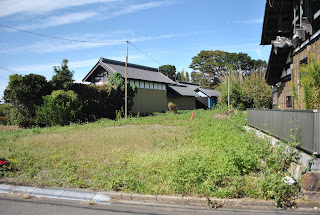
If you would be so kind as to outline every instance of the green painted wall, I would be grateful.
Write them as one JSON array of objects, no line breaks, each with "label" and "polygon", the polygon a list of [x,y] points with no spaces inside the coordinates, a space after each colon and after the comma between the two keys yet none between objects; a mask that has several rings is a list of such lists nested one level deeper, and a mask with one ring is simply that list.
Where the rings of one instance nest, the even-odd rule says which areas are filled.
[{"label": "green painted wall", "polygon": [[134,113],[147,113],[160,112],[168,110],[167,103],[168,105],[167,98],[167,91],[165,90],[161,90],[149,89],[137,88],[137,93],[133,99],[134,103],[134,105],[131,111],[129,112]]},{"label": "green painted wall", "polygon": [[168,97],[168,102],[172,102],[176,104],[178,106],[178,110],[192,110],[196,108],[195,97],[191,97],[183,96],[184,97],[180,97],[174,98]]}]

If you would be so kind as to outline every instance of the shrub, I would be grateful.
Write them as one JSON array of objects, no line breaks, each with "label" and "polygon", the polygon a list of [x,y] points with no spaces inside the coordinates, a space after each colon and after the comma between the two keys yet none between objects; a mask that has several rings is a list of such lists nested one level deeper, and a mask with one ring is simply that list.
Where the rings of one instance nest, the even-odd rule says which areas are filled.
[{"label": "shrub", "polygon": [[306,109],[319,109],[320,107],[320,61],[316,61],[315,57],[312,54],[309,59],[309,60],[308,64],[301,67],[301,84],[303,88],[303,102]]},{"label": "shrub", "polygon": [[1,104],[0,107],[0,116],[6,116],[6,113],[9,111],[10,107],[9,105],[5,104]]},{"label": "shrub", "polygon": [[178,107],[175,103],[171,102],[170,103],[169,101],[168,106],[169,111],[176,114],[178,109]]},{"label": "shrub", "polygon": [[45,77],[40,75],[31,74],[23,76],[15,74],[10,76],[8,85],[4,92],[4,97],[5,101],[10,103],[12,106],[8,114],[8,119],[11,124],[17,124],[24,127],[28,127],[34,125],[34,121],[36,106],[42,105],[43,101],[42,96],[49,95],[52,90],[51,85],[47,81]]},{"label": "shrub", "polygon": [[37,109],[36,112],[37,116],[36,119],[39,124],[43,124],[51,126],[56,125],[66,125],[70,123],[75,121],[79,112],[81,108],[79,100],[76,94],[72,91],[67,91],[59,90],[57,91],[53,91],[52,94],[44,97],[44,104]]}]

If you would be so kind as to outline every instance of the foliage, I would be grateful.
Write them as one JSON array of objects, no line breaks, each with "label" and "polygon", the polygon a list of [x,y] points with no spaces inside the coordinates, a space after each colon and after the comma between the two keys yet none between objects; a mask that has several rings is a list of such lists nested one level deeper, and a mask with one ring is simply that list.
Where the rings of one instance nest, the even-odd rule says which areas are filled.
[{"label": "foliage", "polygon": [[272,102],[272,90],[270,86],[268,86],[264,77],[264,73],[261,71],[257,71],[259,72],[252,73],[247,77],[246,78],[241,86],[242,90],[243,99],[246,104],[249,104],[246,106],[257,108],[271,108]]},{"label": "foliage", "polygon": [[310,55],[309,60],[307,65],[303,65],[300,70],[301,76],[301,84],[303,88],[303,101],[305,109],[320,109],[320,61],[317,61],[313,55]]},{"label": "foliage", "polygon": [[51,81],[50,81],[52,85],[55,90],[69,90],[71,86],[74,81],[73,78],[73,74],[74,72],[69,70],[68,64],[68,60],[67,59],[63,59],[61,66],[62,67],[56,66],[53,67],[55,75],[53,76]]},{"label": "foliage", "polygon": [[176,79],[180,81],[186,82],[190,82],[189,73],[184,71],[183,69],[182,71],[177,73],[177,75]]},{"label": "foliage", "polygon": [[30,126],[34,124],[35,111],[36,107],[43,103],[42,96],[50,94],[52,90],[51,85],[47,81],[45,77],[40,75],[31,74],[23,76],[15,74],[10,76],[9,83],[7,87],[4,92],[4,99],[13,106],[8,113],[8,117],[9,123],[13,124],[17,124],[25,127]]},{"label": "foliage", "polygon": [[218,50],[214,51],[206,51],[202,50],[198,55],[193,57],[190,67],[191,68],[202,73],[207,73],[206,79],[207,78],[211,86],[223,81],[223,77],[227,76],[228,70],[237,71],[242,72],[240,73],[246,74],[250,72],[258,69],[262,69],[266,68],[266,62],[261,60],[255,60],[251,59],[251,57],[244,53],[231,53],[223,51]]},{"label": "foliage", "polygon": [[[234,107],[242,110],[246,108],[270,108],[272,104],[272,93],[271,88],[267,85],[265,80],[261,71],[256,71],[258,72],[253,72],[246,76],[244,80],[241,75],[239,79],[239,74],[235,73],[230,73],[230,104]],[[217,89],[221,94],[218,100],[219,104],[228,104],[228,83],[226,80],[223,84],[222,82]]]},{"label": "foliage", "polygon": [[109,75],[108,79],[108,83],[113,86],[119,86],[119,85],[124,87],[125,83],[125,81],[121,75],[120,73],[113,73]]},{"label": "foliage", "polygon": [[36,119],[37,123],[50,126],[59,125],[64,126],[62,125],[67,125],[71,123],[76,121],[79,112],[81,108],[79,100],[77,95],[72,91],[66,91],[60,90],[56,91],[53,91],[51,95],[44,96],[44,104],[37,108],[36,113]]},{"label": "foliage", "polygon": [[10,109],[10,105],[6,104],[0,104],[0,116],[5,116],[9,109]]},{"label": "foliage", "polygon": [[[288,185],[282,181],[291,162],[294,157],[292,153],[285,153],[287,145],[280,145],[275,148],[268,142],[245,131],[243,127],[245,123],[245,112],[229,111],[227,115],[221,115],[225,109],[213,111],[196,110],[192,111],[182,111],[178,114],[165,113],[153,116],[114,121],[104,119],[94,123],[88,123],[81,125],[74,124],[64,127],[41,128],[28,129],[11,132],[0,132],[0,153],[11,161],[14,171],[7,172],[0,178],[2,182],[10,181],[15,183],[34,184],[50,186],[77,187],[149,194],[187,195],[226,198],[250,197],[272,199],[280,206],[286,206],[297,192],[298,184]],[[191,112],[194,112],[194,119],[190,121]]]},{"label": "foliage", "polygon": [[201,87],[210,88],[210,83],[207,76],[209,76],[205,73],[203,73],[194,71],[190,73],[191,77],[191,83],[199,84]]},{"label": "foliage", "polygon": [[176,74],[176,67],[173,65],[163,65],[159,67],[159,72],[160,72],[165,75],[169,78],[173,80],[175,80]]},{"label": "foliage", "polygon": [[[79,84],[73,84],[72,89],[76,94],[77,92],[82,108],[78,118],[81,122],[89,121],[93,121],[97,120],[101,118],[105,118],[116,119],[116,111],[121,109],[124,105],[124,83],[123,78],[119,79],[117,75],[113,75],[111,83],[115,85],[104,85],[100,86]],[[133,107],[133,98],[138,89],[135,85],[131,86],[128,83],[128,111]],[[113,83],[113,77],[115,77],[115,81]],[[114,84],[116,83],[120,83],[120,85]],[[109,82],[110,84],[110,77]]]},{"label": "foliage", "polygon": [[[243,99],[243,94],[238,76],[236,74],[232,73],[230,75],[230,105],[235,108],[239,108],[237,109],[242,110],[248,105],[246,103]],[[221,93],[221,94],[218,99],[218,103],[221,105],[227,105],[228,103],[228,81],[224,82],[226,83],[221,83],[216,89],[217,91]]]},{"label": "foliage", "polygon": [[168,106],[169,111],[176,114],[178,109],[178,107],[175,103],[171,102],[170,103],[169,101]]}]

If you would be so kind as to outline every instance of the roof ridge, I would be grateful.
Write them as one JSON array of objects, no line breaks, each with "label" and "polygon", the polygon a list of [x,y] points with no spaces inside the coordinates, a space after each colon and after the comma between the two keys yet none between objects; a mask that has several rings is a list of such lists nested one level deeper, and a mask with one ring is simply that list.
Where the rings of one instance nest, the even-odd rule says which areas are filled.
[{"label": "roof ridge", "polygon": [[[128,67],[130,67],[140,69],[156,72],[160,72],[158,70],[158,68],[151,67],[139,65],[137,64],[127,63]],[[105,58],[101,58],[101,61],[104,63],[109,64],[107,63],[111,64],[123,66],[125,66],[125,62],[109,59]]]}]

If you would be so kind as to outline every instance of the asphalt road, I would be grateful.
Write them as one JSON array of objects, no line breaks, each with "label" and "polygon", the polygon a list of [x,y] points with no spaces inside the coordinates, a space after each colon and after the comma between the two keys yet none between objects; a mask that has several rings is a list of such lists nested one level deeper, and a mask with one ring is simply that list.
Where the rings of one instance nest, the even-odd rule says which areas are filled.
[{"label": "asphalt road", "polygon": [[100,205],[90,205],[87,203],[76,201],[63,200],[40,198],[34,198],[26,199],[21,196],[13,195],[4,195],[0,195],[0,215],[38,215],[42,214],[51,215],[63,215],[61,214],[79,215],[83,214],[90,215],[98,215],[102,214],[115,215],[131,215],[140,214],[145,215],[149,214],[154,215],[159,215],[174,214],[195,215],[220,214],[224,215],[235,214],[240,215],[255,214],[259,215],[270,214],[320,214],[319,211],[298,209],[296,210],[282,210],[278,209],[268,210],[244,209],[223,208],[215,209],[210,209],[206,207],[181,205],[150,203],[125,201],[111,202],[110,204]]}]

